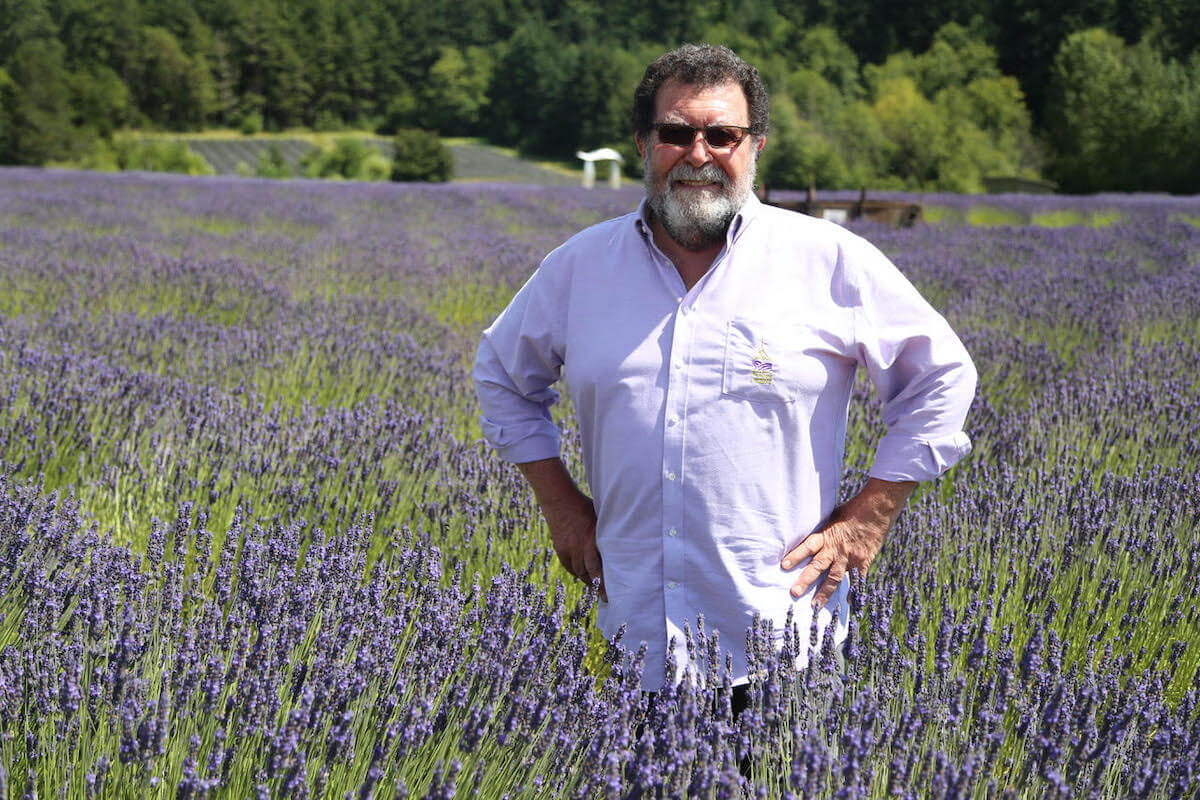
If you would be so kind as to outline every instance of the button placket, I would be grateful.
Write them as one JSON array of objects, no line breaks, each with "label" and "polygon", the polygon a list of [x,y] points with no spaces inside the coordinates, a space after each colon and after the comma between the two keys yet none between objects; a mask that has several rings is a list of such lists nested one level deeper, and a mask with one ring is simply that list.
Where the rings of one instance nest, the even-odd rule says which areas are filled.
[{"label": "button placket", "polygon": [[691,317],[685,299],[677,309],[674,322],[664,415],[662,476],[663,484],[662,550],[663,554],[663,594],[669,643],[671,632],[683,627],[689,615],[685,589],[686,570],[683,528],[683,498],[685,474],[683,468],[685,414],[688,380],[688,367],[692,334]]}]

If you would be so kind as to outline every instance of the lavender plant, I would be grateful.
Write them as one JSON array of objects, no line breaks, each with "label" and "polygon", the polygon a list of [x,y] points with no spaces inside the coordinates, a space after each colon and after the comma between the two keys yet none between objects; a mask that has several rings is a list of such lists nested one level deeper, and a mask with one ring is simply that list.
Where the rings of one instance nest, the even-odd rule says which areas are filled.
[{"label": "lavender plant", "polygon": [[[0,797],[166,798],[629,797],[1187,798],[1200,794],[1200,648],[1200,389],[1200,204],[1193,198],[1099,196],[1088,198],[926,196],[944,221],[903,231],[864,227],[961,332],[983,375],[970,426],[976,452],[947,477],[915,495],[869,579],[857,581],[845,664],[808,630],[747,630],[755,663],[748,710],[735,718],[719,672],[648,701],[636,688],[646,664],[635,641],[600,642],[588,627],[594,597],[555,566],[540,521],[518,477],[481,445],[466,368],[477,334],[547,251],[582,226],[633,207],[638,194],[494,185],[408,187],[2,170],[0,190]],[[853,490],[881,433],[866,384],[852,407],[845,487]],[[721,637],[696,619],[687,642],[720,665]],[[578,459],[577,440],[563,409],[567,458]],[[787,666],[802,649],[815,654],[798,676]]]}]

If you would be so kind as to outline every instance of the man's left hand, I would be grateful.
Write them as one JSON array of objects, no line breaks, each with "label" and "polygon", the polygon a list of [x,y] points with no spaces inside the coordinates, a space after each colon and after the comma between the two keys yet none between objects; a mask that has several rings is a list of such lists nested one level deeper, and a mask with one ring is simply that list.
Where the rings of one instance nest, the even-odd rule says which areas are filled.
[{"label": "man's left hand", "polygon": [[822,607],[834,593],[847,573],[855,569],[864,575],[879,552],[890,528],[917,483],[910,481],[896,482],[870,478],[857,495],[834,510],[827,522],[808,536],[795,548],[784,556],[781,566],[788,571],[806,559],[812,558],[798,576],[791,590],[793,596],[800,597],[815,582],[822,579],[813,599],[813,607]]}]

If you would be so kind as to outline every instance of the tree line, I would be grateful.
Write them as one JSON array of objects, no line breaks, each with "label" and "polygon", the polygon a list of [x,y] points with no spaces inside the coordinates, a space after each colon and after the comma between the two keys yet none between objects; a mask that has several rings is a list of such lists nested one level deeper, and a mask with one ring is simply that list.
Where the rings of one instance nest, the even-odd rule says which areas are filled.
[{"label": "tree line", "polygon": [[978,191],[987,175],[1047,176],[1067,191],[1132,190],[1200,191],[1200,157],[1190,143],[1200,126],[1200,0],[926,0],[920,4],[851,0],[430,0],[0,0],[0,163],[77,162],[125,126],[182,131],[218,126],[255,130],[367,128],[389,135],[404,127],[475,136],[543,156],[569,158],[577,149],[619,144],[636,170],[627,121],[631,91],[650,59],[684,40],[725,43],[760,68],[772,93],[772,135],[762,173],[771,186],[876,187]]}]

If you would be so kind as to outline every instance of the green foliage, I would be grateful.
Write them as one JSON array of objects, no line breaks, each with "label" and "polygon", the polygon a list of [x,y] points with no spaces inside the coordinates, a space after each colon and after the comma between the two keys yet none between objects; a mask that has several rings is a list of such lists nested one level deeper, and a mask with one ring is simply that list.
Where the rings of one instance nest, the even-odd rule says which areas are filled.
[{"label": "green foliage", "polygon": [[859,60],[851,48],[842,41],[830,26],[818,25],[806,29],[800,39],[796,54],[796,63],[819,75],[832,86],[844,98],[855,98],[862,92],[859,77]]},{"label": "green foliage", "polygon": [[629,107],[634,89],[645,66],[629,54],[594,43],[587,43],[580,47],[569,91],[574,100],[569,107],[577,116],[572,124],[577,133],[577,138],[568,155],[579,149],[590,150],[629,140]]},{"label": "green foliage", "polygon": [[252,136],[262,132],[263,128],[263,118],[261,112],[254,110],[249,110],[240,116],[237,126],[239,132],[248,136]]},{"label": "green foliage", "polygon": [[7,126],[10,125],[8,110],[12,107],[16,94],[19,88],[4,69],[0,66],[0,164],[4,161],[3,156],[7,152],[6,135]]},{"label": "green foliage", "polygon": [[772,98],[771,113],[774,132],[762,157],[760,178],[768,187],[806,187],[811,185],[826,188],[839,188],[851,185],[854,180],[836,148],[814,124],[802,118],[795,105],[786,95],[778,94]]},{"label": "green foliage", "polygon": [[1000,76],[995,50],[983,40],[975,37],[963,26],[950,22],[938,29],[928,50],[914,60],[919,85],[924,95],[931,97],[946,88],[966,85],[975,80]]},{"label": "green foliage", "polygon": [[[487,0],[416,3],[409,0],[221,0],[0,0],[0,65],[11,79],[0,114],[0,161],[28,163],[77,159],[94,136],[107,137],[128,124],[187,131],[214,124],[254,133],[302,126],[324,131],[370,128],[388,136],[409,127],[433,128],[445,135],[482,136],[529,153],[570,161],[577,150],[612,145],[632,155],[627,122],[630,95],[646,64],[666,48],[688,40],[727,44],[760,69],[773,94],[783,92],[803,121],[772,134],[780,171],[787,162],[855,183],[976,190],[992,171],[1036,177],[1044,159],[1035,134],[1052,142],[1059,156],[1053,168],[1068,187],[1200,189],[1195,157],[1187,151],[1196,119],[1200,40],[1200,0],[1081,0],[1061,8],[1032,1],[932,0],[916,5],[863,0],[627,0],[516,4]],[[1105,30],[1126,66],[1113,72],[1088,73],[1078,41],[1068,47],[1067,37],[1090,26]],[[1121,79],[1132,98],[1085,119],[1092,98],[1121,93]],[[1153,168],[1094,169],[1112,153]],[[1056,67],[1060,47],[1076,54]],[[633,175],[640,165],[634,156],[625,167]]]},{"label": "green foliage", "polygon": [[433,131],[410,128],[399,130],[394,138],[394,151],[390,174],[391,181],[412,181],[443,182],[449,180],[453,171],[452,157],[449,151]]},{"label": "green foliage", "polygon": [[56,163],[61,166],[109,172],[126,170],[180,173],[190,175],[213,175],[214,171],[210,164],[199,154],[180,141],[157,139],[137,139],[129,137],[120,137],[113,140],[101,139],[95,140],[89,150],[76,159]]},{"label": "green foliage", "polygon": [[1055,109],[1048,122],[1050,142],[1057,154],[1049,173],[1068,191],[1137,190],[1195,191],[1200,184],[1200,157],[1194,145],[1196,130],[1200,129],[1200,61],[1193,60],[1191,71],[1174,60],[1164,59],[1147,40],[1130,47],[1108,32],[1096,28],[1070,35],[1056,56],[1051,90]]},{"label": "green foliage", "polygon": [[173,34],[164,28],[144,25],[140,30],[137,44],[138,52],[133,62],[135,66],[130,75],[130,86],[138,106],[149,122],[159,126],[182,130],[199,128],[204,124],[217,102],[211,73],[204,62],[189,57]]},{"label": "green foliage", "polygon": [[132,110],[130,93],[126,85],[116,73],[108,67],[101,65],[70,73],[68,79],[74,123],[80,127],[89,127],[102,137],[109,138],[116,129],[130,120]]},{"label": "green foliage", "polygon": [[260,151],[254,176],[278,179],[286,179],[294,176],[293,169],[284,156],[278,144],[272,142],[268,147]]},{"label": "green foliage", "polygon": [[264,2],[250,2],[236,5],[230,29],[230,58],[242,66],[237,82],[237,90],[243,97],[253,97],[257,101],[246,108],[260,111],[267,129],[278,130],[304,122],[305,113],[310,109],[311,73],[296,49],[300,37],[288,28],[290,20],[271,4]]},{"label": "green foliage", "polygon": [[576,48],[560,40],[544,25],[529,23],[518,29],[504,46],[489,89],[489,130],[497,143],[514,146],[531,153],[567,155],[574,151],[577,140],[578,117],[575,112],[574,89],[571,82],[576,66]]},{"label": "green foliage", "polygon": [[116,141],[113,148],[117,167],[121,170],[132,170],[180,173],[190,175],[211,175],[215,172],[205,159],[182,142],[167,140],[145,140],[121,139]]},{"label": "green foliage", "polygon": [[389,99],[385,107],[382,123],[377,128],[377,133],[390,135],[394,134],[401,128],[421,124],[420,117],[425,111],[418,99],[409,86],[405,85],[400,87],[396,93]]},{"label": "green foliage", "polygon": [[872,108],[884,138],[882,171],[906,188],[975,192],[983,191],[982,177],[999,174],[1035,176],[1040,159],[1032,132],[1032,122],[1016,80],[999,74],[995,51],[961,26],[950,23],[939,29],[929,50],[917,56],[905,51],[891,56],[880,66],[868,66],[864,71],[873,101]]},{"label": "green foliage", "polygon": [[946,149],[946,121],[940,110],[921,93],[913,79],[906,77],[894,77],[886,80],[879,86],[873,108],[887,142],[887,172],[900,177],[909,187],[931,189],[937,185],[941,158]]},{"label": "green foliage", "polygon": [[299,168],[304,177],[314,178],[371,181],[385,180],[388,176],[389,164],[378,148],[358,137],[343,137],[336,140],[331,148],[315,147],[301,158]]},{"label": "green foliage", "polygon": [[479,132],[488,100],[487,93],[493,70],[492,55],[488,50],[473,45],[462,49],[450,46],[442,46],[438,59],[430,69],[429,79],[424,92],[426,98],[425,107],[430,115],[425,124],[444,134],[461,135],[472,135]]},{"label": "green foliage", "polygon": [[0,110],[0,163],[35,164],[76,157],[86,149],[88,134],[74,125],[70,76],[65,67],[62,45],[55,39],[28,40],[18,46],[6,65],[7,81],[0,89],[3,105]]}]

